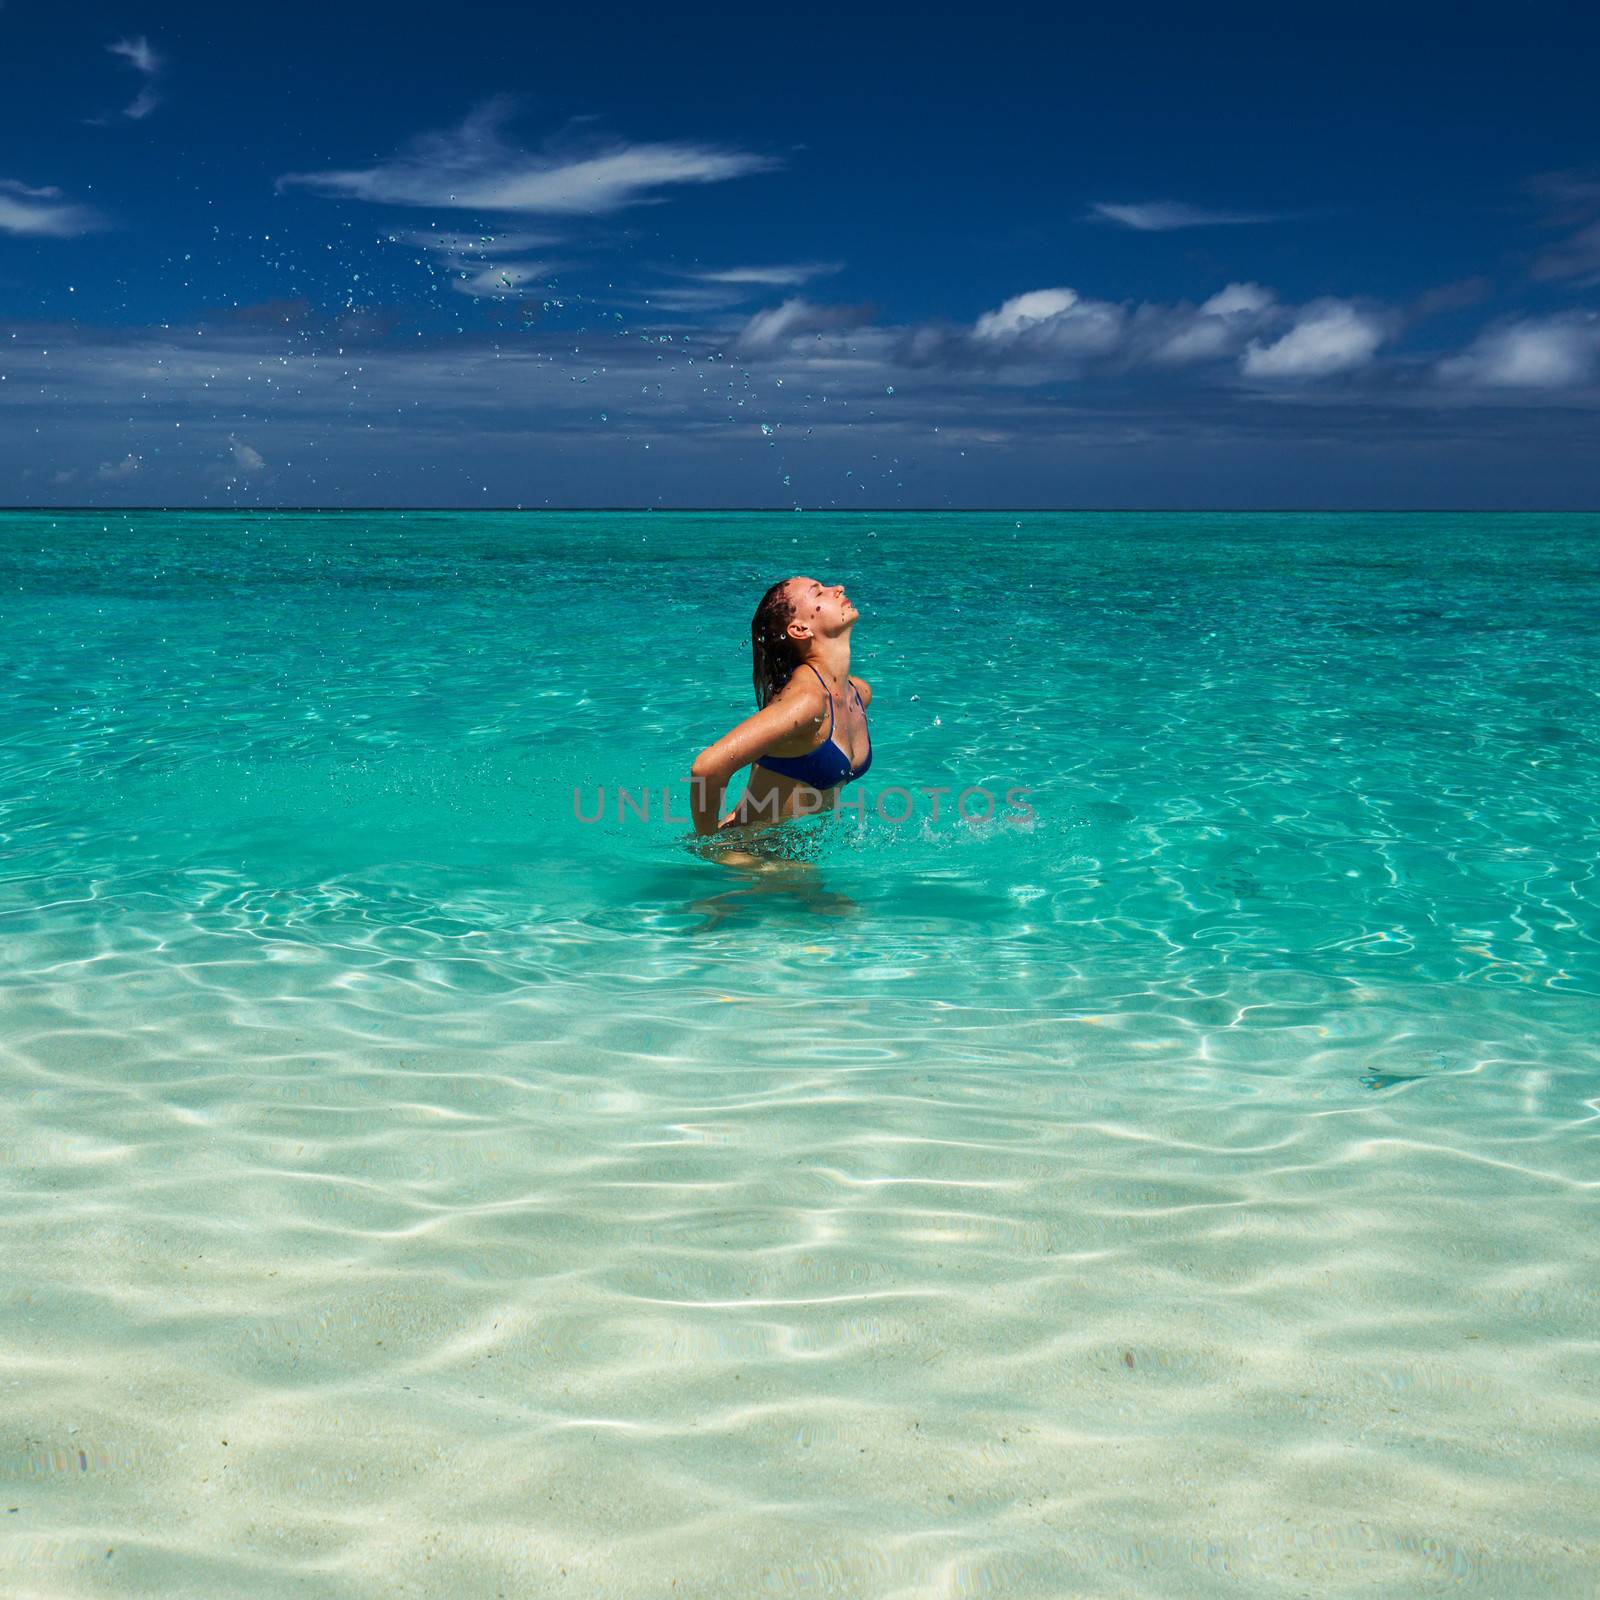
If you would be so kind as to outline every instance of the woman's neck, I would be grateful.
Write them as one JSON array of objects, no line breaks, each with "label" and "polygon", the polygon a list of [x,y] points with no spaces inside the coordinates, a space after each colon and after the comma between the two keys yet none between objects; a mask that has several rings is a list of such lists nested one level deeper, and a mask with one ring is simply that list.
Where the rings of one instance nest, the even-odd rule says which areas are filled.
[{"label": "woman's neck", "polygon": [[842,688],[849,678],[851,652],[849,634],[845,633],[831,638],[816,638],[806,660],[825,677]]}]

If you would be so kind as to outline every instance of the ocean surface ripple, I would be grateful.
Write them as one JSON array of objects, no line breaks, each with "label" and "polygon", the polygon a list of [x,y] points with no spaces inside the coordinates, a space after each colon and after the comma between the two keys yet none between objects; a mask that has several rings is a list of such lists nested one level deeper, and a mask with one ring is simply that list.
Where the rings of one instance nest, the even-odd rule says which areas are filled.
[{"label": "ocean surface ripple", "polygon": [[[1600,1592],[1600,885],[1600,518],[1583,516],[673,515],[0,513],[0,1392],[0,1589],[23,1600],[99,1595],[872,1597],[1579,1596]],[[749,710],[748,611],[784,567],[847,583],[862,610],[853,668],[874,685],[863,811],[800,825],[752,867],[697,848],[684,821],[688,760]],[[1001,801],[988,821],[954,810],[975,789]],[[616,799],[654,791],[647,821]]]}]

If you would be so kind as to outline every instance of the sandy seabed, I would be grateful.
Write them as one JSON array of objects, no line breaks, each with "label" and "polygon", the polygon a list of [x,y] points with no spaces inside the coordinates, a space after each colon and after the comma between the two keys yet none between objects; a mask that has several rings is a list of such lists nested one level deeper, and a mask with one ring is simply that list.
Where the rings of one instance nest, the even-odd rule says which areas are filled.
[{"label": "sandy seabed", "polygon": [[315,949],[291,940],[96,933],[87,907],[75,935],[41,936],[3,1001],[0,1585],[19,1600],[89,1596],[874,1596],[1585,1596],[1600,1575],[1600,1383],[1594,1108],[1573,1089],[1596,1060],[1581,1002],[1512,988],[1451,1014],[1430,993],[1260,972],[1208,996],[1190,979],[1123,995],[1099,1014],[841,999],[824,1018],[797,992],[703,994],[600,972],[587,993],[384,947]]}]

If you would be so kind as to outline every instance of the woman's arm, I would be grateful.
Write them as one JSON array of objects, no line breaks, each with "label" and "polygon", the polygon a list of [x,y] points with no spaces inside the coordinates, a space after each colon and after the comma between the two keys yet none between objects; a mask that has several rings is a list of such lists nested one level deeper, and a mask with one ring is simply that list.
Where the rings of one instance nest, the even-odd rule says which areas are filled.
[{"label": "woman's arm", "polygon": [[697,755],[691,769],[691,809],[696,832],[703,835],[716,832],[728,782],[743,767],[819,726],[826,712],[827,698],[814,676],[809,683],[791,681],[778,697]]}]

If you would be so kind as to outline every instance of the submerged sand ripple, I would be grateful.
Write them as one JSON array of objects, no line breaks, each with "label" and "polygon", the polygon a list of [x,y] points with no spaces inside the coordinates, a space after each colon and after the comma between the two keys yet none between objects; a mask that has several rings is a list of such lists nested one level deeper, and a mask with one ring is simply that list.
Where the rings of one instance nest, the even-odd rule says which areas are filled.
[{"label": "submerged sand ripple", "polygon": [[[1199,999],[1183,983],[1048,1017],[883,999],[817,1016],[795,994],[676,991],[619,1015],[604,975],[560,995],[419,953],[404,960],[196,928],[191,943],[110,937],[12,982],[3,1062],[7,1134],[0,1185],[4,1288],[3,1568],[10,1593],[433,1595],[510,1593],[867,1595],[1582,1594],[1597,1570],[1595,1109],[1580,1096],[1596,1050],[1576,1016],[1522,990],[1452,1019],[1414,990],[1367,986],[1353,1029],[1328,1027],[1330,985],[1248,973]],[[538,1030],[558,998],[565,1034]],[[1386,1061],[1414,1070],[1372,1088]]]}]

